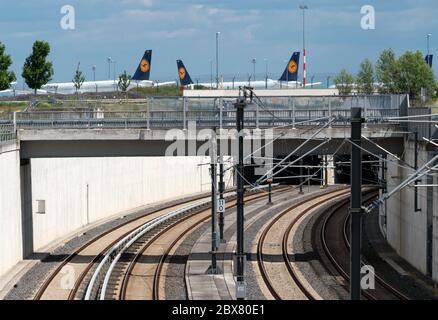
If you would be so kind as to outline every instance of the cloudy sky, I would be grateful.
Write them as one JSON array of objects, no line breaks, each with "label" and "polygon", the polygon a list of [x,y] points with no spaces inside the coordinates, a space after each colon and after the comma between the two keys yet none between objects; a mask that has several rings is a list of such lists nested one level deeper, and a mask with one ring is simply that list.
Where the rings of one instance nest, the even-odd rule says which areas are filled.
[{"label": "cloudy sky", "polygon": [[[235,75],[244,76],[252,72],[251,58],[257,58],[257,73],[262,74],[266,71],[264,59],[268,59],[270,77],[278,76],[284,69],[284,60],[289,58],[292,52],[302,47],[302,17],[298,6],[303,1],[310,7],[306,14],[306,40],[308,51],[308,74],[322,79],[344,68],[356,73],[360,61],[367,57],[375,60],[382,49],[391,47],[398,53],[408,50],[426,51],[426,33],[432,33],[430,51],[438,54],[438,0],[304,0],[300,1],[286,0],[197,0],[37,0],[3,0],[0,12],[0,41],[6,44],[8,53],[12,55],[14,62],[13,68],[21,82],[21,70],[24,60],[29,55],[33,41],[41,39],[48,41],[52,49],[50,57],[54,64],[56,81],[70,81],[79,60],[88,80],[92,78],[92,64],[97,66],[96,79],[106,79],[108,75],[107,56],[117,61],[117,74],[125,69],[132,74],[145,49],[153,49],[151,79],[163,81],[175,79],[177,75],[175,59],[183,59],[193,78],[210,78],[210,60],[215,58],[215,33],[220,30],[220,73],[228,77]],[[373,5],[376,13],[375,30],[362,30],[361,25],[361,8],[365,5]],[[75,7],[75,30],[63,30],[60,23],[63,16],[60,11],[65,4]]]}]

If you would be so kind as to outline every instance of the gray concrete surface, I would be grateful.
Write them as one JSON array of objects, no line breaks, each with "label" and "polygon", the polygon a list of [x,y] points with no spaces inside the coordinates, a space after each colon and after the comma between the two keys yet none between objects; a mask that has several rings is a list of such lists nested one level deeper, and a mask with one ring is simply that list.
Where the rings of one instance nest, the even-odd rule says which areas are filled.
[{"label": "gray concrete surface", "polygon": [[12,142],[10,143],[1,143],[0,146],[0,276],[6,272],[20,260],[22,256],[21,203],[20,176],[20,163],[19,144]]}]

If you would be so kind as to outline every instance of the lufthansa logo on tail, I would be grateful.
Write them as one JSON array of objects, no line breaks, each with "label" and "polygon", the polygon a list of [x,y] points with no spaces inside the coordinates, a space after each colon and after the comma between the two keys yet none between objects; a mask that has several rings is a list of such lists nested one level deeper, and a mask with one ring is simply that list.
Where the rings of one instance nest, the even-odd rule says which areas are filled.
[{"label": "lufthansa logo on tail", "polygon": [[150,68],[149,63],[149,61],[145,59],[142,59],[141,63],[140,64],[140,68],[143,73],[144,73],[148,72]]},{"label": "lufthansa logo on tail", "polygon": [[288,65],[288,72],[291,73],[295,73],[297,70],[297,65],[295,61],[291,60]]},{"label": "lufthansa logo on tail", "polygon": [[179,70],[179,77],[181,80],[185,78],[186,74],[185,68],[181,67]]}]

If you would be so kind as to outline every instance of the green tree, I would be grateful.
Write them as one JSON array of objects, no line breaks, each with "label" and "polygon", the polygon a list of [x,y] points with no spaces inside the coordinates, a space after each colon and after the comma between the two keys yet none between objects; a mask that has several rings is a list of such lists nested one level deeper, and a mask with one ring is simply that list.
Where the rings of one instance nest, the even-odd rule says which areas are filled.
[{"label": "green tree", "polygon": [[132,76],[127,74],[126,69],[119,77],[118,86],[121,91],[126,94],[127,91],[130,85],[132,77],[130,77]]},{"label": "green tree", "polygon": [[48,42],[42,41],[36,41],[33,45],[32,53],[25,61],[23,68],[22,76],[29,88],[34,89],[36,95],[38,89],[49,82],[52,78],[54,72],[52,62],[46,60],[50,52],[50,47]]},{"label": "green tree", "polygon": [[4,44],[0,42],[0,90],[6,90],[10,88],[10,84],[16,80],[16,77],[14,72],[8,70],[12,63],[12,60],[10,56],[5,53],[5,46]]},{"label": "green tree", "polygon": [[426,89],[426,93],[430,98],[434,95],[437,86],[433,71],[424,60],[423,55],[420,51],[412,52],[407,50],[398,60],[399,75],[397,78],[397,87],[401,93],[409,93],[414,98],[420,95],[422,88]]},{"label": "green tree", "polygon": [[81,71],[80,70],[80,64],[79,62],[74,76],[74,77],[72,81],[76,90],[76,94],[80,88],[81,88],[84,81],[85,81],[85,77]]},{"label": "green tree", "polygon": [[374,93],[374,80],[375,82],[373,66],[372,62],[368,59],[366,59],[361,63],[360,68],[360,70],[356,78],[357,90],[359,94],[365,94],[369,95]]},{"label": "green tree", "polygon": [[389,94],[398,92],[397,86],[399,74],[398,64],[396,56],[392,49],[387,49],[382,51],[376,64],[376,77],[379,83],[379,92],[383,94]]},{"label": "green tree", "polygon": [[354,77],[344,69],[342,69],[338,75],[333,80],[336,87],[339,91],[340,96],[341,95],[350,95],[353,89]]}]

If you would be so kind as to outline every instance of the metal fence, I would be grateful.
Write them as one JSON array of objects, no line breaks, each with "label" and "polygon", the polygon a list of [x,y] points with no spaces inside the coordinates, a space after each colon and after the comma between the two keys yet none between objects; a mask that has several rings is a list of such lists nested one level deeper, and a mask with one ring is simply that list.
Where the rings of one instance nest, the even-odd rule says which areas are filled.
[{"label": "metal fence", "polygon": [[[424,115],[424,117],[418,117],[414,119],[409,120],[413,122],[407,122],[407,131],[413,133],[417,131],[420,138],[424,137],[428,139],[434,139],[438,138],[438,129],[434,124],[426,121],[433,121],[432,114],[432,109],[427,107],[417,107],[415,108],[411,108],[407,111],[409,116],[420,116]],[[409,135],[409,139],[414,139],[414,135]],[[424,120],[426,122],[420,122]],[[414,121],[417,120],[417,122]]]},{"label": "metal fence", "polygon": [[9,124],[7,123],[1,124],[0,122],[0,143],[7,141],[11,141],[16,139],[17,137],[16,132],[14,129],[14,128],[13,124]]},{"label": "metal fence", "polygon": [[[234,128],[236,115],[233,103],[236,99],[228,98],[151,98],[145,101],[146,111],[102,111],[102,109],[96,109],[88,111],[47,111],[19,112],[12,115],[6,120],[0,120],[0,124],[14,125],[18,128],[30,129],[49,128],[143,128],[151,129],[187,128],[189,122],[195,123],[197,127],[215,127]],[[308,126],[321,124],[334,118],[332,126],[341,126],[348,125],[350,121],[350,110],[352,106],[358,106],[364,109],[363,115],[368,124],[388,124],[387,118],[400,116],[401,104],[407,96],[389,95],[387,96],[375,96],[345,97],[335,96],[313,97],[263,97],[248,106],[245,112],[245,126],[251,128],[263,128],[279,126]]]}]

